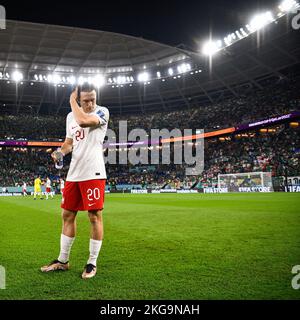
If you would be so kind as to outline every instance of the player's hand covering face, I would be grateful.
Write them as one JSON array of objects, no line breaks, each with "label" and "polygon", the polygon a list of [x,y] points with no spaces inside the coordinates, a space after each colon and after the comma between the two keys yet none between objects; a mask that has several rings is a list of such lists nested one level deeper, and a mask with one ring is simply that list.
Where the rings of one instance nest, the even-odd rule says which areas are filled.
[{"label": "player's hand covering face", "polygon": [[79,100],[78,98],[78,89],[76,86],[76,88],[71,94],[70,99],[70,103],[76,101],[76,102],[80,101],[80,105],[85,113],[90,113],[94,111],[96,107],[96,92],[97,91],[93,90],[89,92],[82,91],[81,90]]},{"label": "player's hand covering face", "polygon": [[77,101],[78,95],[78,87],[76,87],[74,91],[71,93],[70,98],[70,103],[73,101]]}]

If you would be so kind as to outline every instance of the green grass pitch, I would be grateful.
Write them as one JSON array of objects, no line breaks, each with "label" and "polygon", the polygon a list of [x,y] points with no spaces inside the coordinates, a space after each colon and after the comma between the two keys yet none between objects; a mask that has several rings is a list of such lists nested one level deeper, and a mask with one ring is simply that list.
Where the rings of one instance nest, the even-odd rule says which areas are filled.
[{"label": "green grass pitch", "polygon": [[98,274],[94,279],[82,280],[80,276],[88,257],[89,233],[89,222],[86,212],[78,212],[77,225],[77,236],[72,249],[70,261],[71,269],[65,272],[43,274],[39,271],[40,267],[58,256],[61,227],[60,208],[60,197],[56,196],[54,200],[33,201],[32,197],[23,198],[15,197],[0,198],[0,264],[6,269],[6,289],[0,290],[0,299],[166,299],[190,299],[194,300],[211,299],[300,299],[300,290],[294,290],[291,285],[292,275],[292,266],[300,264],[300,194],[272,194],[198,194],[194,195],[178,194],[147,195],[113,194],[106,195],[104,215],[104,240],[98,263]]}]

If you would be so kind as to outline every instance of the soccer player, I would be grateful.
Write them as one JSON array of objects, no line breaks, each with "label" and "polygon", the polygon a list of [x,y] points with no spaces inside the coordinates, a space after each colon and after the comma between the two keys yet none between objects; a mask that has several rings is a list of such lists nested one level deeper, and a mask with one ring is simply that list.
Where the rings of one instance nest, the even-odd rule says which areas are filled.
[{"label": "soccer player", "polygon": [[60,191],[62,195],[63,195],[65,183],[64,179],[61,178],[60,181]]},{"label": "soccer player", "polygon": [[53,193],[51,191],[51,181],[49,177],[47,177],[46,182],[46,200],[48,200],[48,197],[50,193],[52,200],[53,198]]},{"label": "soccer player", "polygon": [[39,195],[41,200],[43,199],[42,197],[42,193],[41,186],[42,182],[40,178],[40,175],[38,175],[38,176],[34,181],[34,200],[36,200],[36,195]]},{"label": "soccer player", "polygon": [[23,182],[22,190],[23,196],[27,196],[27,186],[26,182]]},{"label": "soccer player", "polygon": [[61,151],[55,150],[52,155],[54,161],[59,161],[65,155],[72,152],[72,157],[70,167],[67,176],[61,204],[63,225],[60,243],[60,253],[57,259],[53,261],[49,264],[41,268],[41,271],[46,272],[58,270],[69,270],[69,257],[72,245],[74,241],[76,232],[76,216],[78,211],[87,211],[91,225],[91,230],[89,248],[89,257],[82,274],[82,278],[86,279],[94,277],[97,271],[97,259],[102,245],[103,235],[103,226],[102,213],[104,201],[106,177],[106,173],[103,154],[103,142],[107,129],[109,114],[108,108],[97,106],[96,101],[96,90],[88,85],[83,85],[72,93],[70,97],[70,104],[73,111],[68,114],[66,122],[66,138],[61,148]]}]

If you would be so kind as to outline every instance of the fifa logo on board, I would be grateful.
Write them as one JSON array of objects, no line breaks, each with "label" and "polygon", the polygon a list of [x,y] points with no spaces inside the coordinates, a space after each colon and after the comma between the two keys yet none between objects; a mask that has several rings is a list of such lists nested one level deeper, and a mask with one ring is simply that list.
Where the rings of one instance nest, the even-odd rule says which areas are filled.
[{"label": "fifa logo on board", "polygon": [[0,265],[0,289],[5,289],[6,287],[6,278],[5,269],[4,267]]},{"label": "fifa logo on board", "polygon": [[4,6],[0,5],[0,29],[6,29],[6,11]]}]

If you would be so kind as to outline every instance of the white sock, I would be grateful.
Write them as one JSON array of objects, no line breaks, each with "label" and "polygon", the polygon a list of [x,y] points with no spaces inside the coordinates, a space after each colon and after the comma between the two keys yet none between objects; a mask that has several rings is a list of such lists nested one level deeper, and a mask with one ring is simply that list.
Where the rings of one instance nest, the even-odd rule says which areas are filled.
[{"label": "white sock", "polygon": [[93,264],[95,267],[97,263],[97,259],[102,245],[102,240],[98,240],[90,239],[89,249],[90,253],[90,255],[87,264]]},{"label": "white sock", "polygon": [[60,253],[58,259],[60,262],[65,263],[69,261],[69,258],[72,245],[75,239],[75,237],[72,238],[67,236],[63,234],[61,234],[60,247]]}]

